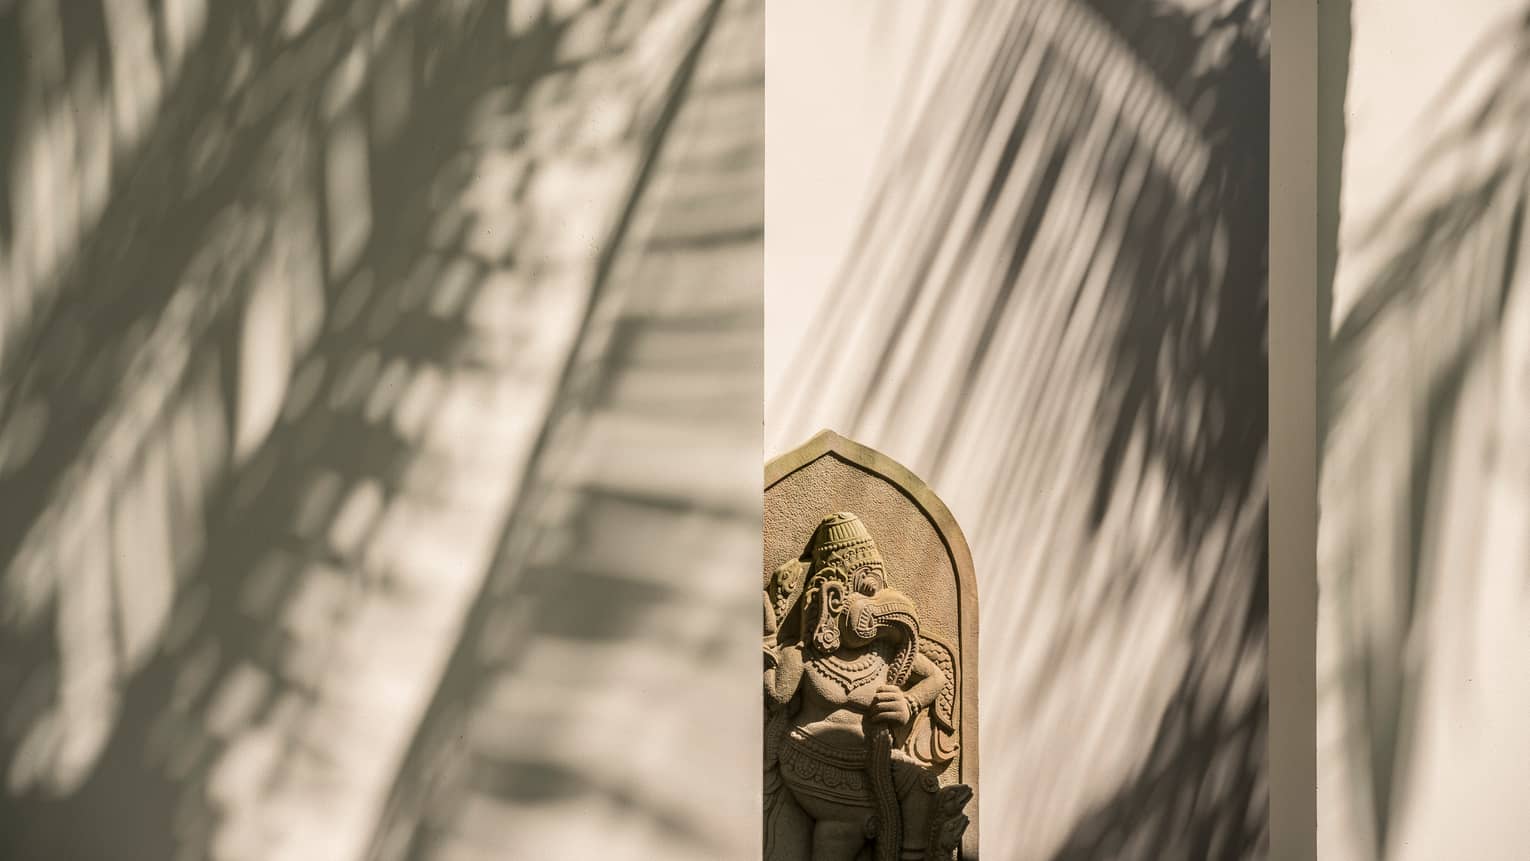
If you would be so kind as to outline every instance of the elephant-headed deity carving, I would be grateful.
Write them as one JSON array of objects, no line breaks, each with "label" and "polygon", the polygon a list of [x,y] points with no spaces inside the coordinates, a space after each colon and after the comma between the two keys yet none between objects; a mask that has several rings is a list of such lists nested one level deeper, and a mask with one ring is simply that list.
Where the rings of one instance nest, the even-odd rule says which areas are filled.
[{"label": "elephant-headed deity carving", "polygon": [[767,861],[862,861],[951,861],[970,821],[964,810],[973,796],[972,788],[950,778],[949,769],[960,748],[956,718],[960,664],[952,646],[933,633],[921,630],[919,606],[904,592],[889,586],[886,562],[865,523],[854,513],[839,511],[822,516],[802,554],[775,567],[764,592],[764,668]]}]

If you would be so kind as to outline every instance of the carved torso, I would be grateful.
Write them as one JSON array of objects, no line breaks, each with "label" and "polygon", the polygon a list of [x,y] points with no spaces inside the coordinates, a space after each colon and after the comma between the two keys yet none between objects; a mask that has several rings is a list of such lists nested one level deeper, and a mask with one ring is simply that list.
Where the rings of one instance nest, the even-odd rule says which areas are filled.
[{"label": "carved torso", "polygon": [[863,710],[871,705],[871,696],[876,687],[886,682],[888,663],[881,649],[869,648],[857,656],[844,656],[844,650],[834,655],[811,658],[806,662],[805,699],[814,699],[833,706],[859,707]]},{"label": "carved torso", "polygon": [[804,732],[828,744],[845,747],[861,747],[865,745],[864,720],[876,690],[887,681],[888,663],[884,648],[874,646],[853,657],[846,657],[843,650],[835,655],[811,657],[806,661],[800,688],[803,703],[794,723]]}]

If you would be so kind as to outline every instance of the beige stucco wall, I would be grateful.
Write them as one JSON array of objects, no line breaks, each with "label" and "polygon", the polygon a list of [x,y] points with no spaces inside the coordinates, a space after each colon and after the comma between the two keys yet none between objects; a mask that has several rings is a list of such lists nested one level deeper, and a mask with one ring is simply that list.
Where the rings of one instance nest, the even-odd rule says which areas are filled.
[{"label": "beige stucco wall", "polygon": [[1422,0],[1360,0],[1354,4],[1344,132],[1338,266],[1332,296],[1330,360],[1321,379],[1330,417],[1322,449],[1318,670],[1318,849],[1324,859],[1521,858],[1530,835],[1530,742],[1522,723],[1530,708],[1530,474],[1522,445],[1530,420],[1525,407],[1530,335],[1523,257],[1525,236],[1513,213],[1526,202],[1525,5],[1505,0],[1470,0],[1445,7]]}]

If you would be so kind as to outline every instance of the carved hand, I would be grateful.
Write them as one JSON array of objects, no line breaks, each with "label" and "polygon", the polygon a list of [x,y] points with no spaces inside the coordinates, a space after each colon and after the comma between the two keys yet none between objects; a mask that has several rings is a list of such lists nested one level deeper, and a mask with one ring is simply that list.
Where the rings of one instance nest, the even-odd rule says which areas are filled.
[{"label": "carved hand", "polygon": [[890,723],[896,726],[909,722],[912,718],[912,711],[909,699],[903,690],[897,686],[888,684],[878,688],[873,697],[869,715],[872,720]]},{"label": "carved hand", "polygon": [[767,648],[766,656],[775,660],[769,661],[764,673],[764,689],[767,700],[779,705],[786,703],[795,693],[803,672],[801,646],[783,646],[778,648]]}]

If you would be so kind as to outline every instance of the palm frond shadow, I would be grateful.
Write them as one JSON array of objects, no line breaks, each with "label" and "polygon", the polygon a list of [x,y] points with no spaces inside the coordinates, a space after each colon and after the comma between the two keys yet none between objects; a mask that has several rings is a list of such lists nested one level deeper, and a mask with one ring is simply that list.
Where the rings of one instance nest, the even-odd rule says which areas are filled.
[{"label": "palm frond shadow", "polygon": [[[1453,434],[1469,375],[1496,355],[1504,312],[1522,275],[1519,257],[1530,193],[1530,155],[1522,144],[1530,135],[1530,106],[1525,69],[1530,61],[1530,18],[1520,16],[1482,41],[1444,84],[1435,100],[1448,99],[1464,80],[1488,70],[1493,74],[1479,99],[1454,122],[1426,136],[1403,184],[1393,190],[1373,221],[1360,226],[1339,253],[1380,260],[1355,288],[1355,298],[1332,331],[1319,391],[1324,401],[1321,568],[1336,614],[1338,676],[1320,689],[1340,698],[1348,729],[1340,744],[1350,785],[1342,788],[1366,820],[1358,824],[1379,858],[1389,857],[1400,811],[1406,807],[1416,747],[1413,734],[1432,662],[1417,640],[1438,588],[1427,542],[1444,523],[1439,472],[1459,446]],[[1448,588],[1470,591],[1477,580],[1470,570],[1455,570]],[[1385,497],[1363,492],[1366,486],[1388,488]]]},{"label": "palm frond shadow", "polygon": [[[1123,608],[1138,603],[1166,551],[1188,602],[1179,630],[1191,654],[1150,733],[1145,760],[1052,841],[1057,858],[1247,857],[1266,841],[1263,671],[1267,580],[1263,470],[1267,419],[1267,319],[1268,3],[1225,3],[1192,15],[1171,4],[1100,3],[980,4],[965,40],[875,195],[834,291],[795,361],[811,384],[785,393],[779,405],[779,443],[826,425],[875,441],[950,494],[990,580],[983,593],[985,643],[1040,650],[1042,671],[1025,681],[985,675],[986,736],[1024,737],[1049,701],[1110,680],[1070,677],[1066,662],[1104,637]],[[1017,847],[1023,828],[1044,821],[1049,780],[1088,781],[1088,765],[1060,778],[1006,778],[994,742],[985,740],[985,792],[1002,785],[1001,814],[989,813],[983,839]],[[1151,504],[1166,550],[1122,538],[1121,523]],[[1068,580],[1100,556],[1110,558],[1098,587]],[[1078,499],[1082,534],[1054,532]],[[1036,615],[1047,592],[1062,593],[1043,619]],[[1065,568],[1044,575],[1037,558]]]},{"label": "palm frond shadow", "polygon": [[[763,229],[762,147],[762,4],[710,2],[645,157],[644,176],[600,268],[595,294],[521,483],[524,487],[505,521],[486,579],[376,821],[366,857],[380,859],[431,857],[478,845],[499,853],[580,852],[572,846],[609,846],[608,824],[639,821],[647,849],[677,857],[734,857],[752,842],[735,816],[754,807],[735,792],[752,773],[716,770],[727,731],[707,732],[693,725],[727,679],[741,678],[736,624],[754,609],[752,588],[698,589],[690,561],[757,546],[758,492],[752,469],[745,484],[719,489],[680,462],[719,447],[729,465],[754,448],[749,412],[760,409],[758,345],[763,315],[754,281]],[[617,740],[648,760],[657,736],[683,730],[687,754],[640,773],[606,747]],[[728,207],[680,193],[698,175],[749,185]],[[660,482],[622,475],[632,463],[664,463]],[[739,268],[718,271],[708,254],[741,251]],[[662,438],[624,435],[626,423],[662,425]],[[656,369],[663,371],[664,391],[631,385]],[[487,799],[502,815],[474,820],[472,811]],[[693,786],[706,779],[718,796],[698,798]],[[750,107],[749,116],[728,118],[734,104]],[[676,623],[681,612],[697,624]]]},{"label": "palm frond shadow", "polygon": [[[594,251],[568,247],[580,216],[622,206],[619,172],[646,139],[648,113],[674,64],[677,17],[644,3],[579,3],[576,16],[541,7],[517,30],[507,27],[505,3],[395,4],[362,1],[306,6],[314,15],[294,32],[282,3],[214,4],[134,147],[120,147],[102,214],[71,237],[55,271],[34,271],[0,289],[6,337],[0,368],[0,768],[0,857],[200,859],[241,854],[336,857],[372,787],[355,763],[394,743],[368,734],[411,717],[393,694],[433,680],[409,651],[451,646],[451,628],[384,632],[390,607],[439,608],[461,561],[458,523],[494,509],[515,476],[464,474],[514,448],[503,427],[509,392],[533,402],[563,303],[577,308]],[[24,30],[24,13],[99,11],[100,4],[8,4],[0,34]],[[110,53],[106,35],[89,29],[67,33],[69,62]],[[250,436],[251,389],[273,378],[268,425]],[[69,115],[68,98],[25,78],[53,112]],[[167,28],[158,3],[133,36]],[[11,149],[38,120],[2,129]],[[349,711],[381,692],[384,715]],[[89,81],[95,68],[81,61],[74,79]],[[48,282],[28,304],[16,297]]]},{"label": "palm frond shadow", "polygon": [[[0,854],[9,857],[209,857],[223,810],[212,787],[240,729],[273,718],[280,702],[320,711],[319,669],[327,658],[343,660],[344,647],[329,637],[303,643],[283,619],[306,588],[339,582],[336,621],[360,605],[359,593],[399,588],[381,574],[360,575],[372,523],[354,556],[329,546],[324,534],[341,518],[340,501],[375,487],[382,507],[421,481],[419,441],[362,415],[382,358],[424,369],[456,365],[469,351],[469,324],[463,315],[430,315],[419,288],[441,270],[421,265],[417,240],[431,232],[425,198],[441,165],[461,150],[431,143],[443,130],[463,130],[482,85],[482,60],[499,54],[491,28],[479,27],[471,39],[444,29],[433,34],[462,52],[418,79],[423,105],[414,125],[371,149],[373,169],[392,180],[372,196],[371,238],[353,264],[322,285],[328,301],[354,312],[321,329],[281,407],[283,418],[243,464],[230,467],[200,498],[182,496],[193,472],[218,469],[171,445],[168,462],[153,455],[184,431],[199,436],[207,451],[228,452],[234,440],[223,437],[239,420],[240,315],[219,314],[185,348],[211,360],[170,388],[166,417],[153,417],[133,461],[157,463],[174,483],[171,537],[180,580],[168,604],[169,633],[137,668],[123,667],[113,702],[94,705],[112,715],[104,745],[83,781],[63,792],[17,787],[17,737],[7,737],[4,758],[13,784],[0,806]],[[78,353],[58,348],[59,330],[102,326],[115,311],[115,322],[169,318],[160,291],[179,283],[207,249],[186,238],[215,236],[252,196],[278,207],[295,188],[320,185],[301,122],[258,121],[230,151],[217,179],[184,191],[192,198],[184,211],[161,211],[133,193],[142,176],[177,175],[188,123],[209,120],[196,98],[186,97],[141,154],[144,164],[83,247],[71,293],[117,287],[101,268],[128,265],[136,280],[84,311],[76,303],[58,303],[39,322],[40,353],[8,357],[7,371],[22,378],[17,392],[50,405],[55,421],[74,416],[81,428],[56,434],[8,484],[69,489],[56,475],[72,467],[113,392],[77,386],[81,372],[104,384],[106,377],[78,368]],[[4,677],[24,691],[6,704],[8,727],[16,734],[57,718],[34,713],[52,696],[71,702],[61,685],[78,630],[59,630],[63,620],[50,614],[42,623],[5,630],[5,668],[28,667],[24,677]],[[60,532],[58,524],[38,519],[50,494],[34,493],[6,519],[6,549]],[[222,41],[269,37],[274,22],[233,6],[208,24],[209,53]],[[149,468],[96,491],[107,497],[107,521],[135,503],[153,509],[140,484],[163,480]],[[255,275],[259,254],[225,258],[214,282],[243,288]],[[108,600],[130,602],[132,590],[152,590],[159,572],[136,572],[122,559],[119,584]],[[98,362],[139,347],[146,326],[129,326],[126,336],[102,335]],[[236,679],[271,681],[231,719],[225,694]],[[289,746],[277,755],[276,774],[325,760],[325,751]],[[102,584],[65,570],[60,589],[96,600]],[[215,416],[189,432],[174,421],[188,406]],[[127,393],[157,382],[117,374],[110,385]],[[487,267],[468,274],[463,300],[470,306]],[[271,169],[290,174],[295,186],[258,186]],[[92,537],[109,560],[121,541],[109,533]],[[168,181],[157,194],[169,201],[184,187]],[[401,30],[427,32],[430,22],[409,20]],[[320,49],[312,74],[334,60]],[[269,234],[260,232],[259,250],[272,255]],[[69,566],[67,554],[45,564]],[[77,595],[50,599],[78,605]]]}]

